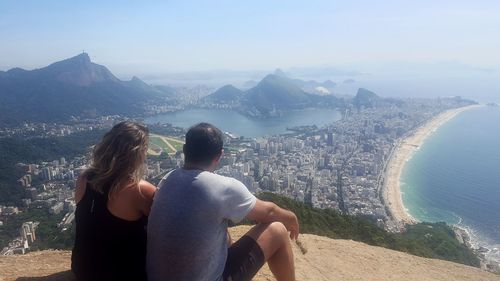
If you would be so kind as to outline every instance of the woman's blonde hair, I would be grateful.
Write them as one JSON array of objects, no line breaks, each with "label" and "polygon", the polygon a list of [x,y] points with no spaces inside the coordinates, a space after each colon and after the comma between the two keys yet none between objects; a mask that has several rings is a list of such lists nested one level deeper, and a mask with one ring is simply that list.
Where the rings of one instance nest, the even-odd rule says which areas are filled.
[{"label": "woman's blonde hair", "polygon": [[139,123],[125,121],[117,124],[108,132],[104,135],[101,141],[94,147],[93,154],[92,164],[85,172],[85,176],[93,189],[104,194],[107,190],[109,197],[115,192],[124,187],[134,185],[138,185],[144,175],[146,155],[148,147],[149,136],[149,131],[147,127]]}]

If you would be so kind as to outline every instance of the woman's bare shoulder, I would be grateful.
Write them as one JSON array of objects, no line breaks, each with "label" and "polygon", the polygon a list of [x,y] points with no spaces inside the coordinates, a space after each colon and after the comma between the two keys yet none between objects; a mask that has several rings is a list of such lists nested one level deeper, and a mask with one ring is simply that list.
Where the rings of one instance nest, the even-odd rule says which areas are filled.
[{"label": "woman's bare shoulder", "polygon": [[153,198],[155,193],[157,189],[154,185],[145,180],[141,180],[139,183],[139,189],[142,195],[146,197],[147,198]]},{"label": "woman's bare shoulder", "polygon": [[138,189],[141,200],[140,199],[139,207],[141,211],[144,215],[149,216],[149,214],[153,200],[156,191],[156,187],[152,184],[142,179],[139,183],[139,189]]}]

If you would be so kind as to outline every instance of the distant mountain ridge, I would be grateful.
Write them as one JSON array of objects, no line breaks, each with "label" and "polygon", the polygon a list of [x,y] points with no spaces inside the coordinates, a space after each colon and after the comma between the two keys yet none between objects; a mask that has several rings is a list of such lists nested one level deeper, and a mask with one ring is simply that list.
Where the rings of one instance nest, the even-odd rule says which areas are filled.
[{"label": "distant mountain ridge", "polygon": [[31,70],[16,68],[0,73],[0,109],[2,113],[0,117],[0,123],[11,124],[28,121],[42,121],[46,122],[66,120],[73,116],[93,116],[117,114],[135,115],[143,113],[143,105],[147,102],[165,100],[164,92],[149,85],[136,77],[129,81],[121,81],[110,72],[106,67],[92,62],[86,52],[74,57],[54,63],[42,68]]},{"label": "distant mountain ridge", "polygon": [[[24,122],[53,122],[66,121],[73,117],[94,117],[117,114],[131,117],[144,115],[149,105],[182,105],[185,101],[182,92],[170,86],[151,86],[135,76],[129,81],[121,81],[106,67],[92,62],[87,52],[74,57],[53,63],[43,68],[28,70],[16,68],[0,72],[0,125],[14,125]],[[336,84],[330,80],[319,82],[313,80],[307,81],[289,78],[283,70],[277,69],[274,73],[268,75],[245,91],[228,84],[213,93],[200,99],[204,106],[235,109],[246,115],[261,118],[280,116],[290,110],[314,107],[342,108],[346,106],[371,107],[383,99],[368,94],[368,90],[361,89],[357,96],[353,99],[337,97],[331,93]]]},{"label": "distant mountain ridge", "polygon": [[334,89],[337,84],[330,80],[326,80],[323,82],[319,82],[315,80],[304,80],[295,78],[291,78],[282,70],[278,68],[274,71],[274,75],[290,79],[293,83],[304,91],[308,93],[317,94],[332,94]]},{"label": "distant mountain ridge", "polygon": [[359,108],[362,107],[373,107],[381,98],[373,92],[363,88],[359,88],[357,93],[353,101],[354,105]]},{"label": "distant mountain ridge", "polygon": [[280,111],[300,108],[306,106],[310,101],[307,93],[306,93],[292,82],[288,78],[272,74],[270,74],[263,79],[254,87],[248,90],[243,97],[243,105],[250,114],[258,116],[260,115],[269,116],[279,115]]},{"label": "distant mountain ridge", "polygon": [[296,81],[286,77],[284,73],[276,71],[277,74],[270,74],[265,77],[253,87],[245,91],[240,90],[231,85],[226,85],[210,95],[206,96],[202,101],[208,101],[213,103],[228,104],[239,104],[238,109],[248,115],[256,117],[269,117],[278,116],[290,110],[316,106],[324,106],[337,107],[343,105],[343,101],[333,96],[320,96],[312,94],[306,92],[298,86]]},{"label": "distant mountain ridge", "polygon": [[239,101],[243,95],[244,93],[243,91],[229,84],[222,87],[217,90],[213,93],[203,98],[203,101],[207,102],[222,103],[234,103]]}]

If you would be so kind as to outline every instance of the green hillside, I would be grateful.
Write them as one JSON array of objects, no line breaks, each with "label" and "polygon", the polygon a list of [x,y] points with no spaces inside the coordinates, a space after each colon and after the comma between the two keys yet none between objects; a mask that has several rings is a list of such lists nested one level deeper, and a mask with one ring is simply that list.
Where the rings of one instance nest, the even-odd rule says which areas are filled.
[{"label": "green hillside", "polygon": [[302,203],[277,195],[269,193],[262,193],[258,197],[263,200],[274,202],[280,206],[292,211],[298,216],[302,233],[313,234],[336,239],[349,239],[404,252],[424,257],[442,259],[455,262],[478,267],[480,261],[473,251],[464,245],[459,243],[452,229],[444,223],[422,223],[407,226],[407,232],[400,234],[390,233],[378,227],[366,219],[347,215],[342,215],[337,211],[329,209],[316,209]]},{"label": "green hillside", "polygon": [[237,88],[232,85],[225,85],[213,93],[203,98],[203,101],[207,102],[222,103],[233,103],[238,101],[242,96],[244,92]]},{"label": "green hillside", "polygon": [[43,137],[32,138],[27,140],[23,139],[10,137],[1,139],[0,144],[0,204],[13,204],[18,203],[25,191],[18,185],[17,180],[26,173],[15,167],[16,163],[37,163],[40,161],[51,161],[60,159],[62,157],[69,159],[83,154],[90,151],[90,146],[98,142],[104,133],[104,130],[95,130],[91,131],[79,132],[67,136],[42,138]]},{"label": "green hillside", "polygon": [[115,77],[106,67],[93,63],[87,54],[83,53],[77,56],[57,62],[45,67],[29,71],[17,68],[4,72],[0,75],[0,110],[4,113],[0,115],[0,124],[6,124],[15,125],[27,121],[63,121],[75,116],[93,117],[103,115],[120,115],[135,116],[145,113],[144,104],[158,102],[172,102],[168,94],[159,89],[153,88],[136,77],[129,81],[122,81]]},{"label": "green hillside", "polygon": [[261,114],[266,115],[271,111],[275,109],[283,109],[287,110],[296,108],[300,108],[310,103],[309,96],[289,79],[275,75],[268,75],[255,87],[247,91],[243,99],[245,106],[258,110]]}]

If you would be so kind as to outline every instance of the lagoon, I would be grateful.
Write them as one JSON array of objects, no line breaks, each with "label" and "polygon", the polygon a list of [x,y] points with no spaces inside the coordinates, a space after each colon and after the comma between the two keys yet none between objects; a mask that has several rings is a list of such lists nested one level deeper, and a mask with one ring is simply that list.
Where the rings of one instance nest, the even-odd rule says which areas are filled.
[{"label": "lagoon", "polygon": [[240,136],[255,138],[286,133],[287,127],[291,127],[309,125],[315,125],[319,127],[339,120],[342,117],[338,110],[332,109],[310,109],[296,110],[285,113],[283,116],[263,119],[249,117],[232,110],[204,109],[190,109],[181,111],[158,115],[147,118],[145,122],[149,124],[158,123],[169,123],[175,126],[186,128],[200,122],[208,122],[218,127],[222,130],[226,132],[234,133]]}]

